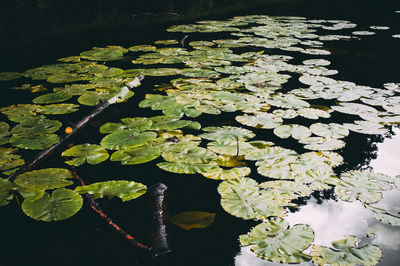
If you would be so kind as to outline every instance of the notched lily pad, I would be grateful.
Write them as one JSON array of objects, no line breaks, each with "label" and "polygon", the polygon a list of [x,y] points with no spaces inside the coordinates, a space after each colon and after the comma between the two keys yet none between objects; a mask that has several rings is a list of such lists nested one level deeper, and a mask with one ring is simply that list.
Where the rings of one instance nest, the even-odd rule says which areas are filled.
[{"label": "notched lily pad", "polygon": [[104,137],[101,142],[101,146],[107,149],[113,150],[117,150],[129,148],[133,148],[141,146],[149,142],[157,137],[157,134],[154,132],[146,132],[138,133],[134,131],[127,129],[124,130],[119,130],[112,133]]},{"label": "notched lily pad", "polygon": [[36,170],[24,173],[19,175],[15,180],[15,184],[19,185],[19,186],[31,189],[38,190],[42,190],[62,188],[73,184],[72,180],[68,180],[73,178],[72,174],[69,170],[60,168],[45,168],[47,169]]},{"label": "notched lily pad", "polygon": [[161,152],[159,148],[143,147],[137,147],[139,148],[126,149],[120,150],[113,153],[110,159],[112,161],[121,161],[121,164],[124,165],[140,164],[149,162],[157,158],[161,155]]},{"label": "notched lily pad", "polygon": [[72,160],[68,161],[66,161],[66,163],[74,166],[78,166],[81,165],[86,162],[93,165],[100,163],[106,160],[109,156],[108,152],[104,148],[99,145],[84,143],[86,144],[77,145],[63,152],[61,155],[67,157],[77,157]]},{"label": "notched lily pad", "polygon": [[210,226],[214,221],[216,213],[212,213],[200,211],[192,211],[188,212],[182,212],[174,215],[170,218],[170,222],[180,227],[185,230],[188,230],[196,228],[201,229]]}]

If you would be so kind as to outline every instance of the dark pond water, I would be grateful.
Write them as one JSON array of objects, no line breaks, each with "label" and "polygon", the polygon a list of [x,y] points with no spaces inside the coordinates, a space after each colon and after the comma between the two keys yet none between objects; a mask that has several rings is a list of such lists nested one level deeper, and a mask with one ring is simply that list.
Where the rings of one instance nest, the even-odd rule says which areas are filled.
[{"label": "dark pond water", "polygon": [[[186,211],[205,211],[217,214],[213,225],[203,229],[183,230],[172,224],[167,224],[168,237],[172,253],[154,259],[129,245],[126,241],[113,231],[85,205],[77,214],[68,220],[50,223],[31,220],[21,211],[17,200],[1,208],[0,236],[2,240],[0,246],[0,266],[51,265],[193,265],[245,266],[280,265],[257,258],[248,247],[241,247],[238,239],[240,235],[248,233],[260,221],[244,220],[232,216],[221,207],[217,186],[218,181],[207,179],[200,175],[180,175],[164,171],[155,166],[154,162],[138,165],[121,167],[119,162],[109,162],[93,166],[89,165],[79,168],[79,174],[89,183],[116,178],[132,179],[148,186],[162,182],[168,186],[167,211],[170,215]],[[344,19],[358,25],[353,29],[345,29],[341,34],[351,35],[351,31],[374,31],[375,35],[358,35],[359,39],[325,42],[323,47],[331,51],[331,55],[317,56],[331,61],[329,68],[339,70],[334,79],[350,81],[360,85],[382,88],[383,83],[400,82],[399,53],[400,39],[392,36],[400,33],[400,13],[395,13],[400,7],[386,5],[376,9],[354,6],[342,12],[335,6],[337,13],[328,11],[329,7],[308,8],[286,5],[287,9],[275,7],[262,10],[250,10],[236,15],[262,14],[269,15],[295,15],[304,16],[308,19]],[[331,189],[298,199],[299,209],[293,209],[285,218],[291,226],[301,223],[310,225],[315,233],[314,244],[328,246],[333,241],[342,239],[347,235],[354,235],[362,239],[361,243],[377,245],[382,251],[382,258],[378,265],[397,265],[399,260],[400,231],[398,226],[391,226],[380,222],[359,201],[347,202],[339,200]],[[185,33],[168,33],[164,30],[170,25],[154,26],[129,33],[124,29],[97,32],[90,36],[77,35],[64,43],[65,39],[45,40],[41,43],[7,50],[0,71],[22,71],[45,64],[55,63],[58,58],[75,55],[94,46],[119,45],[126,47],[138,44],[150,44],[156,40],[169,39],[181,40]],[[369,169],[394,177],[400,173],[399,160],[400,130],[394,125],[385,135],[368,135],[352,133],[345,139],[346,146],[338,151],[344,158],[345,164],[334,169],[338,174],[350,170]],[[154,232],[150,226],[153,213],[148,195],[122,204],[119,199],[99,199],[99,203],[120,226],[145,243],[152,245],[150,234]],[[157,84],[169,82],[170,78],[146,77],[142,85],[130,101],[111,108],[73,139],[74,144],[99,143],[104,135],[98,134],[98,126],[108,121],[116,122],[123,117],[160,115],[160,112],[138,108],[139,103]],[[11,81],[1,83],[4,95],[0,100],[2,107],[17,103],[31,103],[33,97],[30,93],[5,89],[15,84]],[[203,127],[228,125],[244,126],[235,121],[236,112],[217,116],[204,114],[196,119]],[[277,138],[271,130],[253,129],[259,139],[270,140],[283,147],[296,150],[300,153],[307,151],[295,141]],[[376,206],[399,214],[400,192],[395,190],[385,191],[383,198]],[[189,33],[190,41],[211,40],[230,36],[224,33]],[[303,54],[272,49],[267,51],[273,54],[284,54],[293,56],[292,64],[299,64],[310,57]],[[78,121],[82,114],[89,112],[92,107],[82,107],[79,113],[59,117],[65,125]],[[40,168],[51,167],[64,167],[62,160],[55,156],[41,164]],[[130,60],[109,64],[126,69],[132,68]],[[297,76],[284,85],[288,89],[298,88]],[[334,122],[340,123],[348,122],[345,115],[335,113]],[[372,25],[387,26],[389,30],[371,30]],[[258,182],[266,181],[258,174],[255,178]],[[33,156],[35,152],[30,152],[25,157]],[[254,164],[251,172],[257,172]],[[301,265],[313,265],[309,262]]]}]

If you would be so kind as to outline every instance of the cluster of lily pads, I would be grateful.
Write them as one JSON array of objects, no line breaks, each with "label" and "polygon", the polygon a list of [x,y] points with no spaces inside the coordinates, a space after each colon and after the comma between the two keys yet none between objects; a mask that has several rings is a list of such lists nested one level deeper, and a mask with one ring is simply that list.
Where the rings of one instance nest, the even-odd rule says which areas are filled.
[{"label": "cluster of lily pads", "polygon": [[[207,178],[222,181],[218,187],[223,209],[234,216],[244,219],[261,221],[246,235],[239,236],[242,246],[250,246],[257,256],[275,262],[298,263],[312,259],[316,265],[374,265],[380,260],[381,250],[375,246],[357,247],[358,239],[352,235],[332,243],[333,248],[313,245],[310,254],[304,252],[314,241],[314,232],[309,225],[301,224],[290,227],[284,217],[297,199],[310,196],[312,192],[333,189],[339,199],[350,202],[359,200],[383,223],[400,226],[400,217],[372,205],[381,199],[383,191],[400,188],[399,179],[364,170],[355,170],[337,174],[334,169],[344,162],[339,150],[344,148],[348,134],[385,134],[390,126],[400,124],[400,83],[386,83],[383,88],[374,88],[332,78],[338,71],[326,67],[331,63],[325,58],[331,52],[323,48],[324,42],[359,38],[349,35],[322,35],[321,31],[348,30],[355,28],[355,24],[341,20],[309,20],[299,17],[274,17],[256,15],[236,17],[222,21],[199,21],[194,24],[171,26],[168,31],[177,33],[226,33],[227,38],[208,41],[191,41],[185,46],[175,40],[160,40],[151,45],[135,45],[129,48],[117,46],[94,48],[79,55],[59,59],[60,63],[31,69],[21,73],[0,73],[0,80],[21,80],[21,84],[13,89],[22,89],[41,94],[33,99],[33,104],[17,104],[0,109],[9,121],[0,123],[0,158],[0,170],[6,176],[24,164],[23,149],[44,149],[59,141],[61,122],[47,116],[77,112],[79,105],[94,106],[119,96],[119,101],[126,101],[135,94],[125,86],[138,75],[170,77],[167,84],[160,84],[140,102],[139,107],[153,109],[157,115],[150,117],[130,117],[103,124],[98,130],[105,135],[99,144],[87,143],[73,146],[62,153],[69,165],[97,164],[107,160],[119,162],[123,165],[135,165],[157,160],[159,169],[178,174],[199,174]],[[63,220],[75,214],[83,206],[80,194],[91,193],[95,198],[118,196],[124,201],[136,198],[146,192],[146,186],[136,182],[123,180],[102,182],[70,189],[72,174],[68,169],[50,168],[23,173],[12,182],[0,178],[0,205],[8,205],[16,191],[24,198],[22,209],[29,217],[44,221]],[[237,126],[211,126],[203,128],[195,119],[203,114],[218,115],[225,112],[234,113]],[[260,129],[271,132],[281,139],[291,139],[309,151],[300,154],[289,147],[281,147],[265,139],[252,140]],[[131,60],[135,67],[127,70],[107,66],[108,61]],[[342,124],[324,122],[339,113],[348,115],[350,121]],[[309,57],[300,64],[291,64],[297,52]],[[210,224],[215,216],[201,213],[192,214]],[[299,88],[286,88],[285,83],[298,76]],[[186,229],[193,228],[181,222],[188,216],[178,217],[173,222]],[[254,178],[257,174],[266,180],[260,184]],[[366,32],[353,31],[352,35],[366,35]],[[300,117],[301,124],[291,122]],[[37,85],[38,79],[46,82]],[[76,103],[64,103],[73,99]]]}]

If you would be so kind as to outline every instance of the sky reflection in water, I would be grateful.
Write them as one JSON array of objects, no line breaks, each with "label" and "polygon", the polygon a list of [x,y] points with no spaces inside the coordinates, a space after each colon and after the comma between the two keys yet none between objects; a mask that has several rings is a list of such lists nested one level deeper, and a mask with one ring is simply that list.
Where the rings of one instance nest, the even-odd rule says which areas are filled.
[{"label": "sky reflection in water", "polygon": [[[362,203],[358,201],[351,203],[342,201],[328,200],[318,204],[316,200],[311,198],[305,206],[301,206],[299,211],[289,214],[285,219],[289,222],[291,226],[302,223],[309,224],[313,229],[315,233],[315,237],[314,244],[327,246],[331,247],[330,242],[337,240],[342,239],[347,235],[354,235],[360,238],[364,238],[361,244],[370,243],[377,245],[381,248],[383,260],[377,265],[397,265],[400,258],[398,253],[400,248],[400,232],[399,227],[387,225],[378,221],[374,216],[372,212],[364,208]],[[395,134],[391,139],[387,139],[382,143],[378,144],[378,158],[370,162],[374,172],[383,173],[393,177],[400,174],[400,153],[398,150],[400,146],[400,129],[394,129]],[[283,265],[278,263],[268,262],[258,258],[251,252],[249,247],[241,248],[241,252],[235,257],[235,266],[252,266]],[[394,214],[400,214],[400,191],[396,190],[392,190],[384,193],[383,199],[378,203],[372,206],[383,208]],[[368,233],[373,235],[369,240],[364,236]],[[314,265],[311,262],[298,265]]]}]

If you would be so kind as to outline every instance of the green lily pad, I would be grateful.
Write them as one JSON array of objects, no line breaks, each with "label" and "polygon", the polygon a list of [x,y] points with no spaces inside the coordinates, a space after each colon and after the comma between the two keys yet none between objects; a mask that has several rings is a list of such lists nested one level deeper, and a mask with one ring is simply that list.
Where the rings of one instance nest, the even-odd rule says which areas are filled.
[{"label": "green lily pad", "polygon": [[15,136],[11,137],[10,142],[12,146],[24,149],[41,150],[49,147],[55,144],[59,141],[59,137],[57,135],[53,134],[45,134],[47,135],[36,136],[32,136],[28,137],[28,136],[19,137]]},{"label": "green lily pad", "polygon": [[311,257],[303,253],[311,244],[314,239],[314,233],[310,226],[305,224],[299,224],[289,227],[288,222],[280,218],[272,219],[267,222],[262,223],[253,228],[247,235],[240,235],[240,241],[243,246],[251,246],[251,249],[258,257],[275,262],[284,263],[298,263],[306,261]]},{"label": "green lily pad", "polygon": [[374,207],[369,205],[365,205],[366,208],[374,212],[375,217],[380,221],[387,224],[394,226],[400,226],[400,217],[392,214],[385,210],[380,208]]},{"label": "green lily pad", "polygon": [[324,247],[324,246],[315,245],[312,247],[311,254],[314,263],[318,265],[374,265],[378,263],[381,257],[381,250],[377,246],[369,245],[362,247],[358,247],[358,243],[360,240],[354,236],[346,236],[345,239],[340,240],[332,242],[333,248]]},{"label": "green lily pad", "polygon": [[165,152],[162,153],[162,156],[166,161],[173,162],[191,163],[196,164],[206,164],[216,160],[217,156],[212,152],[207,149],[200,147],[194,147],[190,146],[183,148],[179,146],[173,146],[168,148]]},{"label": "green lily pad", "polygon": [[3,171],[12,169],[19,166],[24,165],[25,161],[19,156],[21,155],[14,154],[17,150],[18,149],[8,148],[0,148],[0,171]]},{"label": "green lily pad", "polygon": [[51,196],[46,192],[41,198],[35,200],[31,200],[25,199],[22,205],[22,209],[26,215],[34,219],[47,222],[64,220],[71,217],[81,209],[83,202],[82,197],[77,193],[72,190],[62,188],[54,191]]},{"label": "green lily pad", "polygon": [[311,130],[308,128],[304,126],[295,124],[291,124],[289,125],[281,125],[275,128],[273,132],[274,132],[274,134],[281,138],[287,138],[291,136],[295,139],[301,139],[309,137],[311,134]]},{"label": "green lily pad", "polygon": [[301,183],[293,181],[280,180],[278,181],[270,181],[262,183],[259,186],[267,191],[271,194],[273,198],[283,204],[292,200],[297,199],[300,197],[306,197],[310,195],[313,191],[310,187]]},{"label": "green lily pad", "polygon": [[310,137],[299,140],[300,143],[305,144],[304,148],[307,149],[311,150],[324,151],[330,151],[339,149],[343,148],[346,144],[344,141],[337,139],[330,138],[316,137]]},{"label": "green lily pad", "polygon": [[205,131],[208,133],[203,133],[199,135],[200,137],[204,139],[213,140],[217,141],[225,139],[234,140],[246,140],[254,137],[255,135],[252,131],[245,129],[237,127],[227,126],[223,126],[221,127],[209,127],[203,128],[203,131]]},{"label": "green lily pad", "polygon": [[80,53],[80,56],[83,58],[94,61],[106,61],[119,60],[123,58],[123,54],[128,50],[124,48],[119,46],[109,46],[106,48],[99,48],[95,47],[91,50]]},{"label": "green lily pad", "polygon": [[66,114],[78,111],[78,109],[79,105],[73,104],[50,104],[52,105],[47,105],[39,107],[35,110],[39,113],[44,114],[50,114],[54,115],[59,114]]},{"label": "green lily pad", "polygon": [[157,164],[158,167],[163,170],[170,172],[182,174],[191,174],[207,172],[212,170],[218,168],[218,165],[213,163],[203,164],[188,163],[178,162],[162,162]]},{"label": "green lily pad", "polygon": [[109,156],[108,152],[104,148],[99,145],[84,143],[86,144],[77,145],[69,149],[68,149],[61,154],[62,156],[71,157],[77,157],[72,160],[68,161],[65,162],[70,165],[77,166],[81,165],[86,162],[93,165],[100,163],[106,160]]},{"label": "green lily pad", "polygon": [[112,161],[121,161],[121,164],[124,165],[140,164],[149,162],[157,158],[161,155],[161,152],[159,148],[138,147],[138,148],[120,150],[113,153],[110,159]]},{"label": "green lily pad", "polygon": [[15,180],[15,184],[19,185],[19,186],[31,189],[38,190],[42,190],[62,188],[70,185],[74,183],[70,180],[67,180],[73,178],[72,174],[69,170],[60,168],[45,168],[47,169],[36,170],[24,173],[18,176]]},{"label": "green lily pad", "polygon": [[128,129],[123,130],[119,130],[112,133],[104,137],[101,142],[101,146],[107,149],[113,150],[117,150],[129,148],[133,148],[141,146],[156,138],[157,134],[154,132],[146,132],[138,133],[134,131]]},{"label": "green lily pad", "polygon": [[252,170],[248,167],[234,167],[236,168],[227,169],[219,168],[211,169],[210,171],[204,172],[201,174],[207,178],[217,180],[222,180],[233,179],[248,176]]},{"label": "green lily pad", "polygon": [[104,134],[105,133],[111,133],[115,131],[120,130],[126,129],[133,130],[137,129],[138,132],[146,131],[146,130],[150,129],[153,122],[149,119],[144,117],[134,117],[132,118],[127,118],[121,119],[121,123],[107,123],[103,124],[100,128],[100,132]]},{"label": "green lily pad", "polygon": [[12,190],[15,190],[19,187],[14,184],[6,179],[2,179],[1,177],[0,182],[0,206],[4,206],[10,203],[10,202],[13,198]]},{"label": "green lily pad", "polygon": [[345,127],[342,125],[335,123],[324,124],[322,123],[315,123],[310,126],[310,130],[316,135],[327,138],[332,138],[336,139],[343,138],[349,135],[349,130]]},{"label": "green lily pad", "polygon": [[7,107],[0,108],[1,112],[8,117],[8,119],[14,122],[21,122],[26,119],[29,119],[36,115],[36,110],[39,106],[40,105],[24,104],[20,104],[16,105],[12,105]]},{"label": "green lily pad", "polygon": [[80,194],[90,193],[95,199],[100,198],[107,197],[110,199],[113,197],[118,197],[122,199],[122,201],[128,201],[137,198],[146,193],[147,187],[140,183],[132,181],[118,180],[120,181],[109,181],[94,183],[89,185],[76,187],[75,191]]},{"label": "green lily pad", "polygon": [[341,200],[351,202],[355,200],[360,200],[361,202],[369,204],[377,202],[382,198],[382,191],[384,191],[392,189],[394,184],[394,180],[390,177],[386,175],[369,171],[350,171],[343,173],[340,177],[340,181],[335,188],[335,192]]},{"label": "green lily pad", "polygon": [[245,159],[248,160],[262,160],[270,162],[270,164],[276,163],[283,160],[286,162],[290,162],[295,161],[298,155],[295,151],[288,149],[287,149],[280,147],[267,147],[263,149],[258,149],[250,152],[245,155]]},{"label": "green lily pad", "polygon": [[192,229],[197,228],[201,229],[210,226],[214,221],[216,213],[212,213],[200,211],[191,211],[189,212],[182,212],[174,215],[170,218],[170,222],[180,227],[185,230],[189,230]]},{"label": "green lily pad", "polygon": [[176,40],[159,40],[154,42],[155,44],[168,45],[178,44],[178,41]]},{"label": "green lily pad", "polygon": [[207,148],[213,152],[218,153],[222,155],[237,156],[243,156],[251,151],[256,149],[260,149],[274,145],[274,143],[265,141],[247,141],[241,140],[237,141],[237,140],[227,138],[223,138],[223,139],[207,143]]},{"label": "green lily pad", "polygon": [[283,217],[286,213],[285,209],[281,208],[277,203],[271,200],[270,196],[260,191],[258,184],[255,180],[248,178],[238,178],[224,181],[218,186],[218,191],[221,196],[221,204],[225,211],[234,216],[245,219],[256,219],[260,220],[268,218],[270,216],[274,216]]},{"label": "green lily pad", "polygon": [[9,139],[8,137],[10,134],[9,130],[9,126],[8,124],[4,122],[0,122],[0,145],[2,145],[8,143]]},{"label": "green lily pad", "polygon": [[14,127],[11,131],[14,137],[20,137],[35,138],[36,136],[40,136],[45,135],[56,132],[62,125],[61,121],[47,119],[41,116],[36,116],[21,122]]},{"label": "green lily pad", "polygon": [[23,187],[19,187],[17,190],[24,198],[32,201],[37,199],[42,198],[45,192],[45,189],[35,189]]},{"label": "green lily pad", "polygon": [[45,94],[37,97],[33,99],[33,102],[37,104],[46,104],[62,102],[68,100],[73,97],[73,95],[59,91],[61,92],[57,92]]},{"label": "green lily pad", "polygon": [[136,52],[140,51],[142,52],[146,52],[155,51],[156,49],[156,47],[151,45],[137,45],[129,47],[129,51]]},{"label": "green lily pad", "polygon": [[17,79],[22,77],[23,75],[21,73],[13,72],[0,72],[0,81],[5,81]]},{"label": "green lily pad", "polygon": [[76,73],[60,73],[51,76],[47,78],[47,82],[52,83],[69,83],[84,80],[86,79],[86,77],[82,75],[80,75]]},{"label": "green lily pad", "polygon": [[272,129],[277,127],[281,125],[283,121],[282,118],[276,115],[269,113],[257,113],[254,115],[248,115],[236,116],[235,120],[242,124],[253,127],[257,128]]}]

